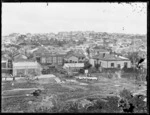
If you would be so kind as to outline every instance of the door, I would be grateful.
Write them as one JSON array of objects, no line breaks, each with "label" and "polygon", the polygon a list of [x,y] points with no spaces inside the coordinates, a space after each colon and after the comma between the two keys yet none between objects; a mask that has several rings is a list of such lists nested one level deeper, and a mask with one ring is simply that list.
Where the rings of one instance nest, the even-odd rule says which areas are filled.
[{"label": "door", "polygon": [[124,62],[124,67],[127,68],[128,67],[127,62]]},{"label": "door", "polygon": [[36,57],[37,62],[40,62],[40,57]]},{"label": "door", "polygon": [[117,66],[120,70],[121,67],[119,63]]}]

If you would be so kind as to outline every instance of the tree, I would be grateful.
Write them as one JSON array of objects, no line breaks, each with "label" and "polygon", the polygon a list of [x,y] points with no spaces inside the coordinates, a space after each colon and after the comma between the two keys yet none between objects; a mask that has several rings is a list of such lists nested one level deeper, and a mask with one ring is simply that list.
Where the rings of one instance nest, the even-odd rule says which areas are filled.
[{"label": "tree", "polygon": [[93,66],[88,62],[90,61],[85,61],[84,64],[84,69],[89,69]]},{"label": "tree", "polygon": [[96,64],[95,67],[98,71],[99,70],[100,64]]},{"label": "tree", "polygon": [[140,57],[139,58],[138,52],[132,52],[127,54],[129,55],[127,57],[132,61],[130,62],[134,64],[139,61]]},{"label": "tree", "polygon": [[88,48],[87,47],[86,51],[89,56],[90,54],[90,49]]}]

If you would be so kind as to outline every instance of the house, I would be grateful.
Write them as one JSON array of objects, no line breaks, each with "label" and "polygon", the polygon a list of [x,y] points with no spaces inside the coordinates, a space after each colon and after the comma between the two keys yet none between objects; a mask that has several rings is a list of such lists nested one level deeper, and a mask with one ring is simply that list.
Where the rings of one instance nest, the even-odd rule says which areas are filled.
[{"label": "house", "polygon": [[52,52],[44,47],[40,47],[35,51],[33,53],[34,57],[39,63],[43,65],[45,64],[52,65],[50,64],[59,65],[63,65],[65,54],[66,53],[59,53],[52,51],[54,52]]},{"label": "house", "polygon": [[27,57],[25,55],[21,54],[16,54],[18,55],[14,56],[14,59],[12,65],[13,63],[13,76],[23,76],[31,74],[38,75],[42,74],[41,73],[42,68],[41,67],[39,63],[34,59],[27,59]]},{"label": "house", "polygon": [[94,48],[90,49],[90,54],[93,55],[103,54],[103,53],[107,54],[111,53],[109,51],[101,47],[95,46]]},{"label": "house", "polygon": [[78,71],[84,67],[84,63],[65,63],[63,67],[64,69],[74,71]]},{"label": "house", "polygon": [[143,68],[147,69],[147,58],[145,58],[145,60],[140,64]]},{"label": "house", "polygon": [[64,57],[65,62],[70,63],[83,63],[86,59],[84,54],[82,53],[70,51],[69,53],[68,51],[68,53],[65,58]]},{"label": "house", "polygon": [[131,61],[127,58],[120,56],[119,56],[112,54],[101,54],[94,56],[90,59],[90,63],[94,66],[97,64],[101,65],[100,66],[100,67],[107,68],[123,68],[124,67],[131,68]]},{"label": "house", "polygon": [[0,73],[5,73],[12,74],[12,60],[11,59],[4,56],[2,56],[1,64],[1,68],[2,72]]},{"label": "house", "polygon": [[21,58],[21,60],[24,59],[28,59],[26,58],[28,57],[23,54],[17,53],[17,54],[13,56],[13,61],[19,61]]},{"label": "house", "polygon": [[64,61],[65,54],[53,53],[46,53],[42,55],[41,55],[40,59],[40,63],[42,64],[46,64],[53,65],[51,64],[56,65],[63,65]]},{"label": "house", "polygon": [[138,54],[138,56],[142,58],[146,58],[147,56],[147,52],[143,51],[139,51]]},{"label": "house", "polygon": [[15,61],[13,63],[13,76],[18,76],[33,75],[40,75],[41,73],[42,68],[41,67],[40,65],[37,61],[25,59],[20,60],[22,59]]}]

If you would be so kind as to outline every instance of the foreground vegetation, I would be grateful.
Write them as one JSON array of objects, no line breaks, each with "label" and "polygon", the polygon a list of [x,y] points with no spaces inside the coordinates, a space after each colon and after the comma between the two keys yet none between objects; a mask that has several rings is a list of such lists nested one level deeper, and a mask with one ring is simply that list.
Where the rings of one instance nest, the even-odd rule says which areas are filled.
[{"label": "foreground vegetation", "polygon": [[[119,113],[117,112],[126,113],[143,113],[147,112],[147,106],[145,101],[143,101],[146,97],[143,95],[137,94],[139,95],[133,95],[134,91],[138,90],[139,88],[139,84],[135,84],[131,79],[130,81],[125,78],[118,79],[111,77],[113,78],[101,77],[102,76],[106,76],[102,74],[104,73],[95,73],[94,76],[98,77],[98,81],[85,81],[81,80],[74,82],[69,82],[69,80],[73,80],[70,78],[62,78],[62,80],[67,80],[63,83],[56,83],[54,79],[54,78],[45,79],[41,79],[29,82],[25,80],[7,81],[3,81],[2,86],[2,112],[40,112],[44,113],[46,112],[51,113],[58,112],[62,113],[63,112],[74,112],[78,113],[83,112],[112,113]],[[37,96],[29,95],[28,96],[25,94],[30,94],[33,92],[30,90],[12,91],[12,90],[20,88],[41,88],[41,86],[44,90],[40,91],[42,92]],[[139,82],[142,86],[142,82],[139,81]],[[12,87],[12,82],[14,82],[14,84]],[[11,92],[9,91],[7,90],[11,90]]]}]

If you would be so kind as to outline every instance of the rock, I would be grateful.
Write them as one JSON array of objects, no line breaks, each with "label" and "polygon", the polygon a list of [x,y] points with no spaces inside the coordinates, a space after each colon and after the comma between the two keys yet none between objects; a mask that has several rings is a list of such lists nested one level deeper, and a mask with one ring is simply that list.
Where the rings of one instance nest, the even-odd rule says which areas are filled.
[{"label": "rock", "polygon": [[30,94],[26,94],[26,96],[30,96]]},{"label": "rock", "polygon": [[147,98],[146,97],[143,101],[147,102]]},{"label": "rock", "polygon": [[49,104],[50,107],[52,107],[56,105],[57,105],[58,99],[57,95],[50,95],[52,96],[47,96],[43,98],[42,102],[44,102],[48,104]]},{"label": "rock", "polygon": [[87,109],[89,107],[94,105],[92,102],[86,99],[82,99],[84,100],[80,100],[78,104],[78,109]]},{"label": "rock", "polygon": [[28,104],[32,104],[32,101],[29,101]]},{"label": "rock", "polygon": [[41,91],[42,90],[38,89],[36,90],[32,93],[34,97],[35,96],[39,96],[41,92]]}]

